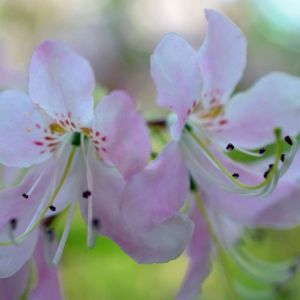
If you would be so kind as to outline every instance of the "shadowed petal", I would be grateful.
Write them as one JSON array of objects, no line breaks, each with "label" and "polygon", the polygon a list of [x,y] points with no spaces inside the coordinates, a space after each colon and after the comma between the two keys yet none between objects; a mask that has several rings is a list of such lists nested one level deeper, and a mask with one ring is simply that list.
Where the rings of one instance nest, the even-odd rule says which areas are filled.
[{"label": "shadowed petal", "polygon": [[142,117],[136,110],[133,100],[124,91],[114,91],[103,98],[96,108],[96,118],[95,125],[98,132],[94,139],[97,141],[100,154],[107,162],[116,166],[125,178],[130,176],[140,170],[146,165],[150,152],[150,142],[145,122]]},{"label": "shadowed petal", "polygon": [[31,292],[29,296],[29,300],[41,300],[39,299],[48,300],[59,300],[63,299],[59,281],[58,270],[55,266],[50,266],[45,257],[45,248],[43,238],[41,234],[37,244],[34,254],[34,259],[36,267],[37,273],[37,282],[35,286]]},{"label": "shadowed petal", "polygon": [[22,295],[25,291],[28,284],[29,278],[29,269],[28,264],[25,264],[19,271],[13,275],[7,278],[4,278],[0,279],[0,291],[1,299],[14,300],[19,300]]},{"label": "shadowed petal", "polygon": [[209,273],[211,268],[212,246],[211,240],[208,232],[207,227],[203,218],[199,213],[195,204],[194,206],[191,217],[195,225],[194,233],[193,234],[192,239],[188,247],[188,252],[190,260],[189,268],[181,288],[177,296],[177,300],[192,300],[196,299],[200,293],[201,289],[201,285]]}]

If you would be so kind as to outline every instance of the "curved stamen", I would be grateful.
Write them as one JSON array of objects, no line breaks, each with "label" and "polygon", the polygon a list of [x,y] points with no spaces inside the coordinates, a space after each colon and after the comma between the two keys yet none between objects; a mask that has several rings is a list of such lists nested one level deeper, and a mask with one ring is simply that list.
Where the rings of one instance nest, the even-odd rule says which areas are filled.
[{"label": "curved stamen", "polygon": [[270,262],[259,259],[254,256],[248,252],[244,250],[239,250],[228,247],[227,246],[227,250],[241,268],[245,270],[249,275],[255,279],[258,279],[267,283],[282,282],[289,280],[294,274],[293,270],[297,265],[297,260],[291,259],[287,261],[279,262]]},{"label": "curved stamen", "polygon": [[8,226],[8,235],[12,244],[17,245],[18,245],[18,243],[15,238],[14,236],[14,232],[16,228],[18,223],[17,219],[13,218],[12,218],[9,223]]},{"label": "curved stamen", "polygon": [[85,135],[81,135],[81,147],[86,166],[87,174],[87,179],[88,191],[83,196],[87,196],[88,206],[88,215],[87,222],[88,226],[87,241],[87,246],[91,248],[94,244],[95,236],[94,238],[93,217],[93,186],[92,175],[89,161],[87,155],[89,153],[90,147],[90,139],[89,141],[87,150],[85,149],[84,136]]},{"label": "curved stamen", "polygon": [[23,197],[27,199],[29,198],[29,197],[33,192],[39,183],[43,176],[45,172],[45,168],[38,177],[31,187],[27,192],[22,194]]},{"label": "curved stamen", "polygon": [[[42,220],[44,216],[48,210],[55,200],[63,185],[69,172],[76,153],[77,147],[72,147],[67,163],[62,176],[57,187],[56,188],[48,201],[42,201],[39,206],[38,211],[38,213],[34,219],[34,223],[32,219],[32,221],[24,232],[15,238],[15,242],[20,242],[24,240],[24,238],[36,228]],[[12,242],[10,241],[0,241],[0,246],[8,246],[12,244]],[[46,196],[45,199],[47,199]]]},{"label": "curved stamen", "polygon": [[73,201],[69,210],[68,215],[63,233],[61,239],[54,257],[52,262],[53,262],[54,265],[57,265],[59,262],[65,246],[70,230],[71,224],[73,218],[75,207],[75,201]]},{"label": "curved stamen", "polygon": [[[269,172],[265,179],[257,185],[251,185],[245,184],[236,179],[219,160],[208,148],[204,142],[193,132],[193,128],[189,127],[190,129],[185,131],[197,144],[201,149],[204,154],[211,162],[214,166],[218,169],[233,183],[239,188],[250,191],[257,191],[264,188],[263,194],[266,195],[266,190],[269,194],[272,191],[267,188],[270,187],[275,188],[277,182],[280,175],[280,168],[278,168],[279,163],[283,149],[282,141],[281,136],[281,130],[278,128],[274,130],[275,138],[275,144],[276,148],[275,153],[275,158],[272,169]],[[289,162],[290,164],[294,154],[295,149],[292,154],[288,157],[290,158]],[[286,166],[282,171],[283,172],[287,170]]]}]

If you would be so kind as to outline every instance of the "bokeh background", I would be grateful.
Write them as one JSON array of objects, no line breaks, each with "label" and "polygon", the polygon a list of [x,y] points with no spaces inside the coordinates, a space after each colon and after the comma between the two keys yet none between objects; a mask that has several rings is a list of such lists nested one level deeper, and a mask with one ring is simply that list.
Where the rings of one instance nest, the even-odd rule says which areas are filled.
[{"label": "bokeh background", "polygon": [[[155,46],[163,35],[169,32],[175,32],[183,36],[196,48],[200,46],[205,31],[204,8],[214,8],[229,16],[245,33],[248,40],[248,64],[243,79],[238,88],[242,89],[250,87],[258,77],[275,70],[284,71],[300,76],[300,0],[128,0],[0,0],[0,88],[16,88],[27,90],[28,65],[34,48],[44,39],[58,39],[64,41],[90,61],[94,69],[99,86],[108,91],[116,88],[128,90],[135,98],[139,108],[149,118],[163,114],[155,105],[155,90],[149,74],[149,57]],[[102,237],[98,238],[94,249],[87,249],[85,245],[86,235],[85,227],[78,213],[74,221],[69,239],[61,263],[61,276],[66,299],[116,300],[122,299],[165,300],[174,299],[187,266],[185,254],[175,261],[160,265],[139,265],[127,256],[112,242]],[[298,256],[300,252],[299,228],[284,232],[260,230],[249,235],[249,247],[259,256],[272,261]],[[259,283],[253,283],[254,292],[252,299],[300,299],[300,277],[296,274],[285,286],[271,285],[272,293],[254,293],[260,290]],[[224,280],[216,266],[204,286],[204,293],[201,299],[212,300],[224,299]],[[58,233],[63,224],[64,215],[57,220]]]}]

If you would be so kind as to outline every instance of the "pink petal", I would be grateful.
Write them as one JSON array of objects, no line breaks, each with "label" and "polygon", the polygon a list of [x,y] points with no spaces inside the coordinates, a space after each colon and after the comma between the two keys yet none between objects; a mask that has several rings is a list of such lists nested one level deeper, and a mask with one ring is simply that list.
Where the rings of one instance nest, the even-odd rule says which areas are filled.
[{"label": "pink petal", "polygon": [[[111,232],[115,229],[117,232],[120,220],[120,214],[119,209],[122,193],[125,183],[122,176],[115,167],[110,166],[98,159],[93,155],[89,156],[89,162],[91,167],[93,191],[90,191],[93,198],[93,215],[101,224],[99,229],[102,234],[106,234],[107,232]],[[88,199],[80,196],[80,202],[81,212],[86,222],[88,218]],[[88,189],[86,179],[85,182],[87,191]]]},{"label": "pink petal", "polygon": [[163,38],[155,49],[151,57],[151,74],[156,86],[158,96],[157,97],[157,102],[159,106],[170,109],[177,114],[177,121],[171,128],[171,133],[174,139],[178,140],[183,127],[195,100],[199,99],[201,90],[202,82],[199,68],[197,64],[197,54],[187,42],[179,36],[174,34],[168,34]]},{"label": "pink petal", "polygon": [[[20,270],[31,257],[34,251],[35,247],[38,237],[38,230],[35,230],[30,233],[23,242],[17,245],[3,246],[0,247],[0,278],[10,277],[11,276]],[[0,231],[0,240],[9,240],[8,232],[8,228],[2,228]],[[16,234],[20,234],[20,229],[25,231],[25,225],[22,220],[18,222]]]},{"label": "pink petal", "polygon": [[133,177],[128,183],[124,191],[122,206],[122,211],[128,220],[134,227],[148,229],[158,224],[171,217],[178,212],[183,205],[187,195],[189,185],[188,174],[180,153],[177,143],[173,142],[167,146],[154,162],[147,166],[144,170]]},{"label": "pink petal", "polygon": [[[14,91],[6,91],[0,94],[0,134],[1,138],[0,157],[0,162],[8,166],[19,167],[27,167],[33,164],[41,162],[49,158],[51,152],[47,151],[42,152],[43,145],[39,145],[43,142],[44,134],[42,128],[48,128],[49,120],[44,116],[42,111],[35,105],[31,101],[28,96],[20,92]],[[37,123],[39,128],[37,128]]]},{"label": "pink petal", "polygon": [[188,248],[188,252],[190,259],[190,263],[189,268],[183,283],[177,297],[178,300],[191,300],[198,299],[201,289],[201,285],[210,272],[211,266],[212,247],[212,243],[208,232],[206,224],[203,218],[199,213],[195,204],[194,206],[192,214],[192,219],[195,225],[195,228],[192,239]]},{"label": "pink petal", "polygon": [[103,98],[96,108],[96,132],[94,138],[97,142],[96,146],[99,148],[100,154],[107,162],[115,165],[126,178],[137,172],[146,165],[150,152],[150,142],[145,122],[139,113],[137,113],[133,100],[123,91],[114,91]]},{"label": "pink petal", "polygon": [[260,79],[254,86],[244,93],[240,93],[233,97],[227,104],[225,108],[225,116],[229,122],[223,126],[219,130],[222,137],[228,141],[239,146],[250,148],[254,148],[262,146],[266,144],[274,142],[274,135],[273,130],[277,127],[281,127],[284,135],[296,135],[299,131],[300,94],[300,79],[283,73],[272,73]]},{"label": "pink petal", "polygon": [[[191,236],[193,228],[192,222],[185,216],[178,213],[182,206],[187,195],[188,187],[188,174],[183,162],[181,156],[177,143],[173,142],[167,146],[163,152],[153,163],[148,166],[140,173],[134,176],[127,184],[123,193],[123,200],[121,206],[121,211],[124,222],[122,227],[127,226],[126,230],[118,239],[119,243],[123,249],[139,262],[148,263],[161,262],[176,258],[184,249]],[[128,237],[125,241],[123,237],[124,233]]]},{"label": "pink petal", "polygon": [[147,231],[140,230],[139,228],[126,228],[119,231],[117,236],[114,237],[115,240],[125,252],[139,263],[160,263],[169,261],[178,257],[183,252],[191,238],[194,228],[193,223],[185,214],[177,214],[161,223],[154,226],[151,230]]},{"label": "pink petal", "polygon": [[63,299],[59,281],[58,269],[53,266],[50,266],[45,257],[45,248],[43,238],[41,234],[37,244],[34,255],[34,259],[36,267],[37,273],[37,281],[36,285],[31,292],[29,296],[29,300],[41,300],[39,299],[48,300],[59,300]]},{"label": "pink petal", "polygon": [[19,300],[25,291],[29,281],[29,269],[28,264],[26,264],[16,273],[10,277],[0,279],[0,291],[1,299],[14,300]]},{"label": "pink petal", "polygon": [[77,128],[85,125],[93,118],[93,104],[92,93],[95,84],[93,71],[89,63],[83,58],[77,54],[62,42],[48,40],[41,43],[34,52],[30,67],[29,95],[35,103],[39,104],[53,118],[72,121]]},{"label": "pink petal", "polygon": [[[129,218],[126,214],[126,209],[122,212],[121,207],[126,207],[127,196],[123,195],[124,191],[125,183],[120,173],[114,168],[94,159],[91,163],[93,178],[93,217],[98,220],[99,224],[98,232],[108,236],[117,243],[126,252],[138,262],[149,263],[166,261],[177,257],[184,249],[192,234],[193,225],[189,218],[179,214],[173,207],[173,214],[165,213],[164,217],[159,219],[156,223],[151,226],[139,226],[140,224]],[[83,216],[87,219],[87,199],[81,199],[81,208]],[[162,195],[171,196],[174,196],[174,184],[165,187],[170,193],[167,195],[162,190]],[[146,195],[144,191],[139,188],[135,193],[141,193],[141,196],[135,196],[137,200]],[[155,185],[159,182],[150,180],[147,182],[152,185],[153,190],[157,191]],[[160,198],[162,202],[167,203],[169,199]],[[145,222],[149,222],[150,218],[145,215]],[[173,201],[178,203],[180,202],[177,198]],[[123,197],[124,204],[120,205]],[[154,211],[149,212],[153,217]],[[165,174],[164,176],[170,176],[173,174]],[[164,177],[160,179],[168,182]],[[152,193],[154,202],[155,194]],[[157,169],[163,173],[161,169],[157,167]],[[180,207],[176,203],[174,207]],[[151,186],[146,188],[151,190]],[[155,177],[156,171],[153,175]]]},{"label": "pink petal", "polygon": [[205,102],[216,100],[225,101],[230,95],[241,78],[246,64],[246,41],[243,34],[237,26],[231,22],[228,18],[213,10],[204,10],[208,25],[206,37],[199,52],[199,62],[204,85],[202,95]]}]

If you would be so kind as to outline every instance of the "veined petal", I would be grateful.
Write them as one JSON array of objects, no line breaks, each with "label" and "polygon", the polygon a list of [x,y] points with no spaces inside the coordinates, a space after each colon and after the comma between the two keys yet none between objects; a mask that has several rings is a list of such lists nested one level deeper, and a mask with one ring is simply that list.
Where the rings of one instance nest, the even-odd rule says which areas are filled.
[{"label": "veined petal", "polygon": [[104,158],[106,162],[110,163],[116,166],[125,178],[127,178],[141,169],[146,165],[150,152],[150,142],[145,122],[140,114],[136,110],[133,100],[124,91],[115,91],[104,97],[97,107],[95,112],[96,116],[94,138],[94,142],[99,151],[100,156]]},{"label": "veined petal", "polygon": [[19,300],[22,295],[25,291],[29,281],[29,269],[28,264],[26,264],[17,272],[11,276],[7,278],[4,278],[0,279],[0,294],[2,299],[17,300]]},{"label": "veined petal", "polygon": [[92,94],[95,84],[94,75],[90,64],[83,58],[77,54],[62,42],[48,40],[41,43],[34,52],[30,67],[29,94],[33,101],[41,107],[51,116],[56,119],[62,120],[74,123],[75,127],[79,128],[86,125],[93,118],[93,103]]},{"label": "veined petal", "polygon": [[45,248],[43,238],[41,234],[37,244],[34,254],[34,259],[36,267],[37,273],[37,281],[36,285],[30,293],[28,300],[41,300],[39,299],[48,300],[59,300],[63,299],[60,285],[59,281],[58,270],[55,266],[50,266],[46,259],[45,254]]},{"label": "veined petal", "polygon": [[199,99],[201,91],[202,83],[200,72],[197,62],[197,54],[193,48],[182,38],[175,34],[168,34],[163,38],[155,49],[151,57],[151,74],[157,89],[157,102],[159,106],[170,109],[177,114],[177,121],[171,128],[172,137],[177,140],[179,139],[182,129],[195,101]]},{"label": "veined petal", "polygon": [[246,64],[246,41],[244,36],[240,29],[226,17],[213,10],[205,10],[205,14],[208,25],[206,37],[199,51],[199,62],[204,85],[202,93],[202,96],[205,103],[207,102],[219,100],[222,102],[226,101],[241,78]]},{"label": "veined petal", "polygon": [[182,159],[180,150],[176,142],[171,142],[157,158],[154,162],[149,165],[142,171],[133,177],[127,184],[123,193],[122,210],[124,216],[133,227],[141,229],[149,229],[178,213],[178,212],[183,205],[187,195],[189,182],[187,170]]},{"label": "veined petal", "polygon": [[281,127],[284,135],[295,135],[299,133],[300,127],[300,123],[299,119],[300,113],[300,78],[295,77],[284,73],[271,73],[262,78],[251,88],[247,91],[236,95],[229,101],[225,107],[225,117],[228,121],[226,124],[218,128],[220,135],[225,139],[236,145],[246,148],[256,148],[274,142],[274,128]]},{"label": "veined petal", "polygon": [[202,283],[208,275],[211,269],[212,245],[211,239],[208,232],[207,226],[203,218],[198,211],[196,205],[194,205],[191,217],[195,225],[194,233],[193,234],[192,239],[188,247],[188,252],[190,259],[189,269],[188,270],[185,278],[177,297],[178,300],[196,300],[200,292]]},{"label": "veined petal", "polygon": [[49,120],[37,106],[33,104],[26,94],[15,91],[6,91],[0,94],[0,134],[1,138],[0,155],[0,162],[7,166],[20,167],[27,167],[33,164],[41,162],[50,157],[50,151],[42,151],[42,144],[41,144],[45,134],[41,128],[48,127]]}]

